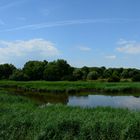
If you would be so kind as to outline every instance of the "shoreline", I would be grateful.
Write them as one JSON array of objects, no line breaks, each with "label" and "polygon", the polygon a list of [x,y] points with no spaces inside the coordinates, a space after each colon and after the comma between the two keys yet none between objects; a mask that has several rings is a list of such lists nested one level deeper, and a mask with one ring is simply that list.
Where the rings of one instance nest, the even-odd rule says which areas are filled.
[{"label": "shoreline", "polygon": [[95,92],[104,93],[119,93],[121,92],[125,94],[130,93],[139,93],[140,91],[140,82],[136,83],[132,82],[111,83],[103,82],[95,82],[97,81],[91,82],[80,81],[78,82],[69,82],[65,81],[59,82],[54,82],[36,81],[25,82],[7,81],[0,81],[0,88],[11,89],[13,89],[17,91],[28,92],[45,93],[45,92],[50,93],[59,93],[72,94],[88,92],[95,93]]}]

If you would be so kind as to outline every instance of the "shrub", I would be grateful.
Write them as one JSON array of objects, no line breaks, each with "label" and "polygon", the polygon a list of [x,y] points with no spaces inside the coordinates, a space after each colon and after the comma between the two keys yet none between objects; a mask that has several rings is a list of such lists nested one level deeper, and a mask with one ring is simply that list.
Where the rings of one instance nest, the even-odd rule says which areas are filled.
[{"label": "shrub", "polygon": [[75,80],[82,80],[83,74],[81,70],[82,69],[75,69],[73,72],[74,81]]},{"label": "shrub", "polygon": [[89,74],[87,75],[87,79],[90,80],[97,80],[99,75],[98,76],[98,72],[94,71],[93,71],[89,72]]},{"label": "shrub", "polygon": [[137,74],[132,77],[132,81],[137,82],[139,82],[140,80],[140,74]]},{"label": "shrub", "polygon": [[119,82],[120,80],[121,79],[117,76],[113,76],[109,78],[108,81],[109,82]]},{"label": "shrub", "polygon": [[119,82],[120,81],[120,77],[115,73],[114,72],[110,78],[109,76],[108,82]]},{"label": "shrub", "polygon": [[28,81],[29,79],[29,77],[25,74],[24,74],[22,70],[15,70],[11,76],[9,78],[10,80],[21,81]]}]

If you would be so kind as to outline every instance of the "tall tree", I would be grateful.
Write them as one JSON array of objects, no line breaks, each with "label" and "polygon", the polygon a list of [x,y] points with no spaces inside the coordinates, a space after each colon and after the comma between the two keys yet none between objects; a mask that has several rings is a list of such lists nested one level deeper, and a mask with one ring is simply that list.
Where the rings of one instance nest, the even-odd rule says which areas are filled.
[{"label": "tall tree", "polygon": [[14,65],[10,64],[3,64],[1,65],[0,66],[0,79],[8,79],[9,77],[13,72],[16,68]]},{"label": "tall tree", "polygon": [[68,62],[62,59],[57,59],[59,60],[55,61],[48,63],[48,64],[44,71],[44,78],[45,80],[54,81],[63,80],[65,76],[66,77],[67,77],[72,74],[72,70],[73,70],[69,64],[67,63]]},{"label": "tall tree", "polygon": [[29,61],[24,65],[23,70],[23,72],[28,76],[30,80],[39,80],[43,79],[43,74],[44,70],[47,65],[48,62],[46,61],[41,62],[43,61]]}]

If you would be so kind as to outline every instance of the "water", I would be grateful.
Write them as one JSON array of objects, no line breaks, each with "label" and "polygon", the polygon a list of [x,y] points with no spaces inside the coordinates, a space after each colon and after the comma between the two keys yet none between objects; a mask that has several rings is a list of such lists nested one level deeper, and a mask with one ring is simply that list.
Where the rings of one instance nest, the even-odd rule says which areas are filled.
[{"label": "water", "polygon": [[[131,96],[136,94],[128,95],[124,94],[126,95],[119,94],[115,95],[114,93],[111,95],[104,94],[104,95],[99,94],[95,93],[94,94],[88,93],[79,93],[76,95],[69,95],[61,93],[59,94],[58,92],[57,94],[53,93],[41,93],[27,92],[23,92],[11,91],[8,93],[12,93],[20,95],[25,96],[30,99],[35,101],[36,102],[41,105],[48,104],[55,104],[59,103],[64,104],[70,106],[90,107],[98,107],[96,106],[108,107],[121,108],[136,109],[140,110],[140,96]],[[140,95],[140,94],[138,94],[136,95]]]},{"label": "water", "polygon": [[108,106],[118,108],[123,108],[136,109],[140,109],[140,97],[128,96],[113,96],[97,95],[87,95],[89,96],[84,97],[86,96],[75,97],[77,96],[70,96],[68,101],[67,105],[74,106],[90,107],[105,106],[103,107]]}]

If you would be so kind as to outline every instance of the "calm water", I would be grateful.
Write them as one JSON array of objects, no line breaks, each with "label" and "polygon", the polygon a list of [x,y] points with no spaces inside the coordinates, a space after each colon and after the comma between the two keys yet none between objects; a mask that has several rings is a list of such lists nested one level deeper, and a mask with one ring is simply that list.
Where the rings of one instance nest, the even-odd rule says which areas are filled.
[{"label": "calm water", "polygon": [[21,95],[23,95],[32,100],[33,100],[39,104],[42,105],[49,103],[51,104],[55,104],[59,103],[71,106],[91,107],[104,106],[108,106],[118,108],[124,108],[135,109],[139,109],[140,111],[140,96],[122,95],[121,93],[119,97],[118,95],[120,94],[115,95],[113,93],[113,97],[112,95],[103,95],[95,93],[94,95],[90,93],[89,93],[85,95],[84,94],[80,95],[80,93],[77,95],[71,95],[61,94],[43,93],[41,96],[39,93],[37,94],[30,92],[27,93],[23,92],[19,92],[11,91],[13,92],[8,92],[11,93]]},{"label": "calm water", "polygon": [[123,108],[136,109],[140,109],[140,97],[128,96],[113,96],[97,95],[90,95],[86,96],[87,97],[83,96],[79,97],[71,96],[70,95],[67,105],[75,106],[90,107],[104,106],[108,106],[118,108]]}]

